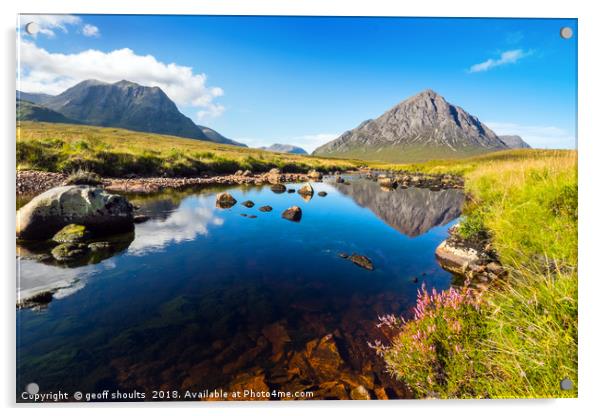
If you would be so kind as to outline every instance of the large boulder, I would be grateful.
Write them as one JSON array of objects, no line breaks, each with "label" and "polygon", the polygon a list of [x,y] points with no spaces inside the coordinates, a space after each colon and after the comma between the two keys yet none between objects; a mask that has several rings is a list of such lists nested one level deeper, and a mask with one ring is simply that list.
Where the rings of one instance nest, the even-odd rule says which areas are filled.
[{"label": "large boulder", "polygon": [[133,207],[124,196],[111,194],[100,188],[81,185],[73,185],[53,188],[39,195],[17,211],[16,228],[16,234],[18,238],[26,240],[47,240],[64,227],[70,224],[84,225],[92,234],[103,235],[126,232],[133,230]]},{"label": "large boulder", "polygon": [[473,248],[464,247],[454,243],[452,240],[449,239],[444,241],[436,248],[435,253],[436,258],[443,269],[456,274],[462,275],[472,266],[476,265],[479,260],[478,252]]}]

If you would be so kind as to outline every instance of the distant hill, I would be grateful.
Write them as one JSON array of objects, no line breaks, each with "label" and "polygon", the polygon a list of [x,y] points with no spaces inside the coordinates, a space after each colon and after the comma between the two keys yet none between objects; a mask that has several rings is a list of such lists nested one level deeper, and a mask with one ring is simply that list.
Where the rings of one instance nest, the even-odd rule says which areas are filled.
[{"label": "distant hill", "polygon": [[18,93],[21,97],[28,97],[33,100],[37,100],[38,104],[63,115],[67,118],[84,124],[108,127],[117,127],[132,130],[170,135],[242,146],[244,145],[228,139],[211,130],[214,134],[209,136],[190,119],[180,112],[174,102],[158,87],[148,87],[124,80],[112,84],[95,80],[87,80],[73,86],[57,96],[47,96],[42,94]]},{"label": "distant hill", "polygon": [[380,160],[390,162],[418,162],[433,159],[443,159],[463,157],[508,148],[491,129],[460,107],[448,103],[443,97],[432,90],[426,90],[401,102],[377,118],[364,121],[356,128],[346,132],[336,139],[316,149],[313,155],[356,158],[368,160]]},{"label": "distant hill", "polygon": [[37,104],[27,101],[17,99],[16,104],[17,121],[34,121],[58,123],[62,123],[79,124],[74,120],[72,120],[59,113]]},{"label": "distant hill", "polygon": [[531,146],[523,140],[521,136],[517,135],[501,135],[497,137],[499,137],[501,141],[502,141],[510,148],[531,148]]},{"label": "distant hill", "polygon": [[235,144],[240,146],[247,147],[246,145],[235,141],[231,139],[227,138],[216,131],[208,127],[200,125],[197,125],[198,128],[200,128],[204,135],[210,140],[217,143],[228,143]]},{"label": "distant hill", "polygon": [[42,104],[47,100],[53,97],[52,95],[39,93],[28,93],[17,90],[17,100],[22,100],[37,104]]},{"label": "distant hill", "polygon": [[304,155],[308,154],[305,150],[299,147],[291,145],[285,144],[280,144],[276,143],[268,147],[260,147],[260,149],[275,152],[295,154],[299,154]]}]

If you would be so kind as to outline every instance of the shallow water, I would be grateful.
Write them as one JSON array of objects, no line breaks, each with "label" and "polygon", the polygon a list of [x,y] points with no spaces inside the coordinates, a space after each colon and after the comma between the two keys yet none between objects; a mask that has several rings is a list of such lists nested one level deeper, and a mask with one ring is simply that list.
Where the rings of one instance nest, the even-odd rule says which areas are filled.
[{"label": "shallow water", "polygon": [[[239,203],[226,211],[215,207],[215,189],[172,191],[150,196],[129,196],[152,220],[136,225],[135,238],[124,251],[100,262],[71,269],[22,259],[20,263],[20,292],[29,294],[43,287],[61,288],[45,309],[17,311],[17,392],[30,382],[39,383],[41,391],[96,391],[107,388],[134,391],[234,388],[251,386],[291,391],[314,391],[314,398],[344,397],[359,379],[373,396],[379,387],[391,398],[405,397],[403,386],[388,378],[367,342],[378,338],[377,316],[389,313],[408,315],[421,283],[441,290],[450,286],[452,276],[438,266],[433,253],[460,212],[464,196],[457,190],[398,189],[387,193],[374,182],[358,178],[349,184],[313,183],[315,196],[307,202],[296,193],[275,194],[269,187],[235,187],[227,189]],[[364,254],[374,262],[375,271],[367,271],[338,256],[340,252]],[[295,204],[304,210],[299,224],[282,219],[280,213]],[[316,341],[332,354],[318,357],[309,352]],[[343,390],[333,393],[330,382],[343,384]],[[240,203],[251,199],[256,205],[248,209]],[[272,212],[259,212],[261,205],[273,206]],[[326,197],[318,197],[319,190],[328,192]],[[297,190],[300,184],[287,184]],[[239,214],[257,215],[253,219]]]}]

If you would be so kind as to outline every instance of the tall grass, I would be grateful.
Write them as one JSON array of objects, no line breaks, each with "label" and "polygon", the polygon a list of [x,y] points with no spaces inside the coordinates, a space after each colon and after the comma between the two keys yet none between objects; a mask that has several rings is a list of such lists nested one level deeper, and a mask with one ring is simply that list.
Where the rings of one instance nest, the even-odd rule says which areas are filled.
[{"label": "tall grass", "polygon": [[359,166],[362,162],[346,160],[267,152],[260,150],[177,137],[109,128],[91,126],[33,122],[20,122],[17,131],[17,168],[61,172],[70,172],[82,169],[96,172],[101,175],[117,177],[128,174],[179,176],[195,176],[205,172],[220,173],[233,173],[238,170],[250,170],[256,172],[264,172],[274,168],[279,168],[286,172],[306,172],[311,169],[317,169],[322,171],[350,169]]},{"label": "tall grass", "polygon": [[[459,311],[441,304],[431,313],[435,318],[426,319],[417,313],[409,323],[398,326],[399,333],[388,347],[381,348],[389,369],[394,375],[407,381],[419,397],[433,395],[440,397],[577,397],[577,168],[576,151],[511,151],[459,161],[430,162],[422,165],[413,165],[411,169],[434,173],[452,172],[463,174],[472,201],[467,210],[460,230],[468,237],[486,230],[502,262],[510,273],[506,280],[484,292],[478,304],[467,302]],[[425,355],[400,354],[417,333],[431,332],[425,348],[440,351],[440,359],[432,361],[428,371],[424,370]],[[451,321],[476,330],[456,334],[457,351],[442,347]],[[571,379],[576,387],[566,392],[560,388],[560,381],[565,377]],[[433,367],[442,376],[433,380]],[[449,291],[438,296],[449,296]]]}]

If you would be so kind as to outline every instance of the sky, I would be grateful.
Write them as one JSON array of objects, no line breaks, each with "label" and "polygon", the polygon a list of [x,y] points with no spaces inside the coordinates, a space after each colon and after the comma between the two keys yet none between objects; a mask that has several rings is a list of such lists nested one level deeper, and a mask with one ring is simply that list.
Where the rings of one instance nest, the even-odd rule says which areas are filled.
[{"label": "sky", "polygon": [[[253,147],[284,143],[300,146],[309,152],[367,119],[377,117],[401,101],[429,87],[478,118],[498,134],[519,134],[534,148],[576,148],[577,80],[577,19],[462,19],[432,18],[190,16],[53,15],[21,15],[18,31],[18,86],[22,91],[57,94],[83,80],[91,78],[109,82],[125,79],[145,85],[161,87],[183,112],[198,124],[209,126],[225,136]],[[27,34],[23,26],[34,21],[40,29],[36,35]],[[562,27],[572,27],[574,38],[564,40],[559,34]]]}]

